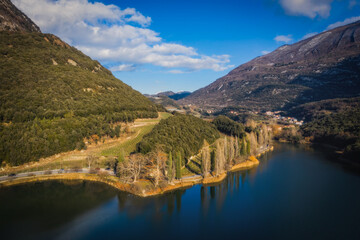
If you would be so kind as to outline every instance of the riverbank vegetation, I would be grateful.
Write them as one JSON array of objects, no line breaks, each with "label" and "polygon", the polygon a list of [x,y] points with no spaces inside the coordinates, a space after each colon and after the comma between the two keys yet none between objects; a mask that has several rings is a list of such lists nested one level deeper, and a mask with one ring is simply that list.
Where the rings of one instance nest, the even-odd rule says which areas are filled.
[{"label": "riverbank vegetation", "polygon": [[[249,128],[247,133],[242,125],[225,117],[218,117],[211,123],[189,115],[184,115],[176,114],[176,115],[160,122],[150,133],[146,135],[143,139],[137,146],[137,153],[131,155],[123,161],[118,164],[117,171],[117,175],[120,180],[127,182],[136,182],[140,179],[150,180],[156,186],[160,185],[164,186],[186,177],[198,179],[199,178],[217,177],[229,171],[235,166],[247,161],[251,156],[267,150],[270,146],[271,142],[271,130],[265,125],[254,126],[254,128]],[[246,166],[253,166],[256,161]],[[221,129],[220,133],[217,129]]]},{"label": "riverbank vegetation", "polygon": [[336,113],[325,115],[318,117],[307,123],[303,125],[301,129],[305,137],[309,137],[313,142],[327,144],[338,147],[344,151],[344,155],[348,158],[360,163],[360,109],[353,109],[353,110]]},{"label": "riverbank vegetation", "polygon": [[[88,173],[71,173],[54,174],[50,177],[28,176],[29,181],[49,179],[65,179],[69,176],[76,178],[105,182],[119,189],[143,196],[147,196],[161,193],[181,187],[188,186],[199,183],[212,183],[222,181],[229,171],[252,167],[260,163],[253,156],[270,149],[271,137],[270,130],[264,125],[254,125],[245,131],[245,127],[225,117],[220,117],[213,123],[188,115],[180,115],[170,116],[161,116],[167,118],[160,121],[137,145],[136,152],[131,153],[125,152],[121,147],[115,156],[114,152],[108,156],[102,167],[114,171],[117,176],[110,176],[98,168],[99,156],[95,155],[90,155],[83,161],[84,167],[89,168]],[[150,148],[146,152],[142,152],[145,141]],[[20,179],[13,183],[26,181]],[[231,131],[232,127],[240,131]],[[143,126],[138,121],[138,126]]]}]

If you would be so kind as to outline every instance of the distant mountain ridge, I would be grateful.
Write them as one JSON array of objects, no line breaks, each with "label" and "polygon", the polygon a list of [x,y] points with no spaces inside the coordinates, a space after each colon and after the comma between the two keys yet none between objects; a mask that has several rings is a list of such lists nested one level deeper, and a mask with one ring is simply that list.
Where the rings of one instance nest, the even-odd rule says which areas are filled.
[{"label": "distant mountain ridge", "polygon": [[192,93],[188,91],[184,91],[176,92],[176,93],[172,91],[167,91],[165,92],[161,92],[156,94],[156,96],[166,96],[174,100],[179,100],[184,98],[190,95]]},{"label": "distant mountain ridge", "polygon": [[166,92],[161,92],[153,95],[147,94],[144,95],[150,99],[150,100],[156,104],[163,105],[161,106],[175,108],[179,109],[181,107],[177,104],[176,100],[179,100],[191,94],[191,92],[185,91],[181,91],[176,93],[172,91],[164,91]]},{"label": "distant mountain ridge", "polygon": [[285,45],[266,55],[254,59],[234,69],[230,73],[207,86],[196,91],[187,97],[178,101],[182,104],[191,104],[206,108],[222,108],[230,106],[238,106],[254,110],[269,110],[286,109],[300,104],[327,99],[354,97],[360,96],[360,21],[324,32],[291,45]]}]

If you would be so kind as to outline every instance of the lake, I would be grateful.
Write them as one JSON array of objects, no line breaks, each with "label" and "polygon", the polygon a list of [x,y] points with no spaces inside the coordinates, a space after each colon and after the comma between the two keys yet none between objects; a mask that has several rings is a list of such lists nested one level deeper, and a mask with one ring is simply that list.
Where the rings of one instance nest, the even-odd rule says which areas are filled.
[{"label": "lake", "polygon": [[211,186],[197,185],[191,188],[179,190],[160,196],[148,198],[140,198],[127,193],[117,191],[103,184],[80,181],[54,181],[26,184],[0,189],[0,228],[2,239],[146,239],[284,239],[360,239],[360,174],[350,170],[335,162],[323,151],[304,146],[297,146],[286,144],[276,144],[275,150],[261,157],[258,168],[231,173],[222,183]]}]

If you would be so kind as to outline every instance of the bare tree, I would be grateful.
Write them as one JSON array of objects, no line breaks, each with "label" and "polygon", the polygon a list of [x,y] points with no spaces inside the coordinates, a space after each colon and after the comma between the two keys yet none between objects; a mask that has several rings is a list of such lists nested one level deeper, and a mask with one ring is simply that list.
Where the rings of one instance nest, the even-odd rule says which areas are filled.
[{"label": "bare tree", "polygon": [[258,133],[257,141],[259,145],[260,146],[264,145],[265,141],[264,143],[264,133],[262,128],[260,128],[260,131]]},{"label": "bare tree", "polygon": [[141,174],[144,170],[144,167],[146,163],[144,156],[140,154],[132,154],[134,155],[130,155],[129,159],[119,163],[117,173],[118,171],[120,179],[122,179],[126,181],[131,181],[135,182],[139,179]]},{"label": "bare tree", "polygon": [[167,158],[165,153],[162,151],[160,147],[157,147],[154,154],[154,160],[153,162],[155,166],[155,186],[158,186],[160,180],[164,178],[166,175],[166,162]]},{"label": "bare tree", "polygon": [[204,146],[202,150],[202,163],[201,167],[203,176],[206,177],[208,176],[210,169],[210,158],[211,158],[210,154],[210,150],[209,145],[205,139],[204,142]]},{"label": "bare tree", "polygon": [[215,169],[215,174],[216,176],[219,175],[220,171],[220,163],[221,159],[220,161],[221,149],[220,142],[219,140],[217,141],[216,142],[215,159],[215,167],[214,171]]},{"label": "bare tree", "polygon": [[237,135],[236,137],[235,140],[235,146],[234,150],[235,152],[234,156],[236,160],[240,155],[239,142]]},{"label": "bare tree", "polygon": [[224,170],[225,157],[224,152],[224,147],[223,140],[220,140],[220,139],[216,141],[216,145],[215,160],[215,174],[217,175],[221,174]]},{"label": "bare tree", "polygon": [[223,151],[225,159],[225,162],[223,163],[227,163],[229,156],[228,140],[226,136],[225,136],[224,140],[224,144],[223,147],[224,145]]},{"label": "bare tree", "polygon": [[254,120],[250,119],[246,121],[245,126],[248,126],[254,129],[255,127],[256,129],[256,124]]},{"label": "bare tree", "polygon": [[255,154],[256,153],[257,145],[257,139],[254,132],[251,132],[249,137],[250,139],[250,144],[251,154]]},{"label": "bare tree", "polygon": [[96,162],[97,158],[93,155],[88,155],[86,158],[86,162],[88,166],[89,170],[90,169],[92,164]]}]

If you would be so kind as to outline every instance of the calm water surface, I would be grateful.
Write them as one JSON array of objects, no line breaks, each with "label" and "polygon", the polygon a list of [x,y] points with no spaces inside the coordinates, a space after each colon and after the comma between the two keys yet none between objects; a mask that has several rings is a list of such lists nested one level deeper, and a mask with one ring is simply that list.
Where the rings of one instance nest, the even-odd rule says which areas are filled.
[{"label": "calm water surface", "polygon": [[345,169],[340,165],[328,160],[323,152],[300,146],[282,144],[277,146],[275,151],[261,158],[261,164],[255,169],[233,173],[223,182],[214,186],[204,186],[198,185],[186,190],[179,190],[162,196],[143,199],[129,194],[117,191],[103,184],[77,181],[54,181],[16,186],[10,188],[0,189],[0,230],[2,239],[137,239],[141,238],[154,239],[305,239],[360,239],[360,174]]}]

